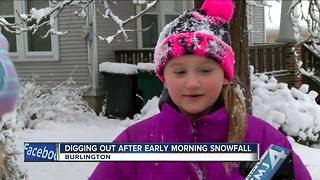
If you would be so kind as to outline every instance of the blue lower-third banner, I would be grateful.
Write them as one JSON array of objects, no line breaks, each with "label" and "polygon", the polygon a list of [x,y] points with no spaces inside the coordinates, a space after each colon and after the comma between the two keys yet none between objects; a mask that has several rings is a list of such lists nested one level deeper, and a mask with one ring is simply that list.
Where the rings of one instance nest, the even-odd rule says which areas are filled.
[{"label": "blue lower-third banner", "polygon": [[81,161],[85,162],[94,161],[259,161],[259,145],[255,143],[85,143],[81,142],[75,143],[34,143],[26,142],[24,145],[24,153],[25,161]]}]

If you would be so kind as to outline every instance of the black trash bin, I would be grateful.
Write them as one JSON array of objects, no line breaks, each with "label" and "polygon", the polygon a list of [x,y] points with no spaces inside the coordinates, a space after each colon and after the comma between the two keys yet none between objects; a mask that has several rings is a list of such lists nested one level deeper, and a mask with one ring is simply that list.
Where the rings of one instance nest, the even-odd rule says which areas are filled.
[{"label": "black trash bin", "polygon": [[160,96],[161,93],[163,89],[163,85],[156,75],[154,68],[150,68],[153,66],[149,65],[154,63],[139,63],[138,66],[138,88],[140,96],[143,98],[143,104],[144,106],[147,102],[147,101],[151,99],[155,96]]},{"label": "black trash bin", "polygon": [[[140,108],[137,104],[137,99],[136,95],[137,91],[137,73],[131,74],[126,74],[115,72],[103,72],[99,71],[103,74],[103,80],[105,95],[105,115],[109,117],[124,119],[128,117],[133,119],[133,115],[138,112]],[[114,66],[115,63],[108,63],[111,64]],[[121,66],[121,63],[118,65]]]}]

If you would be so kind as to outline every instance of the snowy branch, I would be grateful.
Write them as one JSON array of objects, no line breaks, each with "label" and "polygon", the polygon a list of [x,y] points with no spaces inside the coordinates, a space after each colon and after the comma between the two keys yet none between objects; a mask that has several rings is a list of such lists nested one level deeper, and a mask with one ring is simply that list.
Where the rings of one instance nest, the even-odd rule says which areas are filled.
[{"label": "snowy branch", "polygon": [[[54,29],[54,23],[64,8],[68,6],[76,6],[81,3],[83,1],[67,0],[63,1],[58,3],[59,2],[53,2],[52,0],[50,1],[54,3],[51,3],[49,7],[41,8],[42,9],[31,8],[29,14],[21,14],[18,12],[16,12],[18,16],[19,20],[17,23],[13,23],[11,24],[5,21],[5,19],[1,17],[0,20],[0,26],[9,32],[17,34],[19,34],[23,32],[30,31],[34,33],[40,28],[46,25],[50,27],[47,33],[44,37],[46,37],[49,33],[52,34],[62,35],[67,33],[67,31],[64,32]],[[49,16],[49,20],[45,20],[48,18]]]},{"label": "snowy branch", "polygon": [[317,50],[319,54],[320,53],[320,49],[317,47],[320,42],[320,14],[319,16],[320,8],[320,3],[316,0],[308,0],[308,9],[307,13],[304,13],[302,9],[303,4],[302,6],[303,1],[301,0],[296,0],[296,2],[291,7],[289,12],[289,16],[291,20],[292,26],[293,24],[295,34],[299,34],[299,36],[302,32],[301,28],[302,29],[299,25],[298,20],[301,19],[301,20],[306,22],[307,24],[307,28],[308,34],[307,38],[297,43],[299,44],[305,42],[310,42],[313,49]]},{"label": "snowy branch", "polygon": [[[4,18],[0,16],[0,28],[11,33],[18,34],[29,31],[34,34],[38,29],[45,27],[49,27],[49,29],[43,37],[47,37],[49,34],[54,35],[64,35],[68,33],[68,30],[62,31],[58,30],[54,25],[57,20],[57,18],[66,7],[76,7],[77,9],[73,14],[81,18],[86,18],[88,14],[89,5],[94,5],[96,2],[96,0],[63,0],[65,1],[50,0],[49,7],[42,8],[38,9],[34,8],[31,8],[28,14],[21,14],[17,11],[18,22],[12,23],[7,22]],[[149,27],[144,29],[138,30],[126,29],[125,26],[130,22],[135,20],[141,16],[157,4],[159,0],[154,0],[150,2],[147,0],[133,0],[133,5],[139,5],[146,4],[146,8],[137,14],[131,16],[127,19],[123,20],[113,12],[108,3],[117,4],[115,0],[103,0],[104,6],[104,13],[102,13],[97,9],[98,14],[102,16],[105,19],[111,19],[118,27],[118,31],[114,34],[107,37],[103,37],[95,33],[98,39],[107,41],[108,43],[112,42],[114,38],[121,34],[123,35],[125,40],[127,41],[129,40],[127,32],[134,31],[142,31],[150,28]]]},{"label": "snowy branch", "polygon": [[[104,40],[108,42],[109,43],[111,43],[115,37],[122,33],[125,38],[125,40],[129,40],[128,36],[127,36],[126,32],[137,31],[143,31],[143,29],[141,30],[133,30],[125,29],[124,26],[129,22],[135,20],[141,16],[145,13],[151,8],[155,6],[158,2],[160,0],[155,0],[147,4],[146,8],[136,15],[134,16],[132,16],[125,20],[122,20],[117,16],[113,13],[109,6],[109,4],[107,0],[104,0],[104,4],[105,12],[103,15],[102,13],[98,11],[101,16],[106,19],[107,19],[111,18],[118,26],[119,30],[114,34],[110,36],[106,37],[104,37],[97,35],[97,36],[100,40]],[[149,27],[145,29],[145,30],[149,29]],[[140,3],[135,3],[137,4],[139,4]],[[137,0],[133,0],[135,1]],[[132,2],[134,3],[136,2]]]},{"label": "snowy branch", "polygon": [[[122,33],[130,32],[139,31],[145,31],[149,30],[152,26],[151,24],[149,27],[142,29],[130,29],[118,30],[117,33],[111,36],[105,37],[101,36],[97,34],[95,34],[98,38],[99,40],[103,40],[109,42],[107,43],[111,43],[114,39],[116,37]],[[126,39],[126,41],[131,41],[128,39]]]}]

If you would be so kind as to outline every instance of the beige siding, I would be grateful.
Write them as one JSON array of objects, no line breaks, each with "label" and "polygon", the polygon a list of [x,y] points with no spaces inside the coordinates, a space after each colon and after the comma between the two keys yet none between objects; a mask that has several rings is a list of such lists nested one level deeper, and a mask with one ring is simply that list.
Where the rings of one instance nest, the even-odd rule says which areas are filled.
[{"label": "beige siding", "polygon": [[262,7],[253,7],[251,8],[253,16],[252,16],[250,21],[249,19],[249,23],[251,21],[252,28],[250,34],[249,38],[251,38],[250,41],[251,42],[254,44],[255,43],[265,43],[265,31],[264,12],[264,8]]},{"label": "beige siding", "polygon": [[[124,42],[123,39],[123,35],[120,35],[110,44],[104,41],[98,40],[98,61],[99,63],[107,61],[114,61],[114,50],[119,49],[136,49],[137,47],[137,37],[136,32],[129,32],[128,35],[130,40],[133,40],[130,42]],[[117,1],[117,5],[115,5],[111,4],[110,6],[114,13],[122,19],[125,19],[135,14],[136,13],[136,9],[134,5],[132,4],[132,0],[123,0],[121,1]],[[115,34],[119,28],[118,27],[112,20],[108,19],[103,19],[101,16],[97,15],[97,33],[102,36],[105,37]],[[129,29],[136,29],[136,21],[132,21],[131,23],[126,26],[125,27]],[[101,10],[105,8],[103,8],[103,3],[101,3],[103,2],[97,3],[97,8]],[[118,41],[121,40],[123,41]]]},{"label": "beige siding", "polygon": [[65,80],[73,73],[72,78],[80,85],[89,85],[88,73],[87,48],[86,42],[81,36],[81,27],[85,25],[86,23],[85,19],[81,19],[73,15],[72,13],[74,10],[70,8],[66,8],[59,17],[58,22],[60,30],[64,30],[68,29],[70,31],[67,35],[59,37],[59,61],[51,62],[15,62],[15,63],[19,77],[23,79],[30,80],[35,76],[36,81],[39,83],[43,83],[56,84]]},{"label": "beige siding", "polygon": [[[108,61],[113,63],[115,60],[114,50],[137,49],[137,32],[128,32],[128,36],[131,42],[124,42],[123,39],[124,39],[123,35],[120,35],[110,44],[104,41],[98,40],[97,45],[98,43],[98,64]],[[117,5],[110,4],[112,11],[123,20],[135,14],[136,14],[136,8],[132,1],[133,0],[120,0],[122,1],[117,1]],[[97,33],[105,37],[115,34],[119,28],[112,20],[108,19],[104,19],[99,15],[97,15]],[[124,27],[130,29],[136,29],[136,21],[133,21]],[[100,0],[96,5],[97,9],[102,10],[104,9],[103,4]],[[99,77],[101,83],[101,73]]]}]

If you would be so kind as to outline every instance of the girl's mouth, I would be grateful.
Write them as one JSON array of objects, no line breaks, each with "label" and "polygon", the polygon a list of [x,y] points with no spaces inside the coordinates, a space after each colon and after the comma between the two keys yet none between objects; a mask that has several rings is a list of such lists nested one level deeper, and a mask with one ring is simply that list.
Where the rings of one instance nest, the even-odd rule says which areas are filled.
[{"label": "girl's mouth", "polygon": [[192,94],[190,95],[186,95],[184,96],[194,98],[202,96],[204,94]]}]

